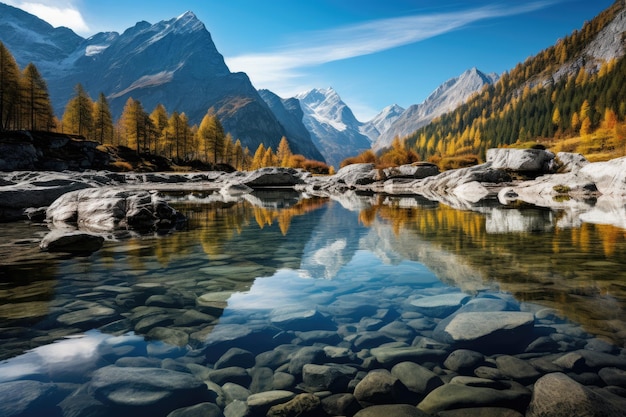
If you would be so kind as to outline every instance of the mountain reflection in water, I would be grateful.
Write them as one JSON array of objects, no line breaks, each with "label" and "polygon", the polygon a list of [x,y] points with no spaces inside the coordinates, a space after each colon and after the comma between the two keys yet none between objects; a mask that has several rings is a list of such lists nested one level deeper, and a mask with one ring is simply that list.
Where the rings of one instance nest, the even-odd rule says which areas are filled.
[{"label": "mountain reflection in water", "polygon": [[[106,244],[102,250],[86,258],[45,259],[37,276],[36,260],[28,260],[28,280],[17,279],[22,264],[5,264],[0,292],[0,321],[3,343],[1,358],[11,357],[27,349],[96,328],[118,335],[129,331],[176,345],[199,345],[215,327],[228,304],[271,302],[272,297],[262,300],[244,299],[258,280],[254,293],[280,290],[285,278],[337,279],[344,267],[372,257],[406,275],[428,273],[439,280],[436,285],[450,285],[470,294],[488,290],[508,292],[521,301],[529,301],[556,309],[560,314],[583,325],[586,331],[622,345],[626,340],[626,230],[612,226],[583,223],[578,227],[564,227],[566,213],[535,208],[513,209],[485,207],[465,212],[420,198],[344,197],[334,200],[302,197],[295,194],[268,193],[239,200],[216,195],[170,195],[171,204],[188,217],[188,229],[165,236],[141,236]],[[3,231],[3,239],[24,238],[22,224],[12,237],[10,230]],[[278,277],[278,287],[264,286],[262,277]],[[297,293],[290,292],[288,299],[297,303]]]}]

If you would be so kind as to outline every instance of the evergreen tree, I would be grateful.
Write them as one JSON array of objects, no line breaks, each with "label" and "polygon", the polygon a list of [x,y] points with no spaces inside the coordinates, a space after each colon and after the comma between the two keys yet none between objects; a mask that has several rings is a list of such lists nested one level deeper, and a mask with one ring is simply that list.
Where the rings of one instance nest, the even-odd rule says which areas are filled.
[{"label": "evergreen tree", "polygon": [[0,130],[6,130],[14,127],[18,100],[20,75],[18,66],[13,56],[0,40]]},{"label": "evergreen tree", "polygon": [[95,139],[101,144],[112,144],[114,139],[114,132],[113,119],[108,102],[104,94],[100,93],[98,98],[93,107],[94,133]]}]

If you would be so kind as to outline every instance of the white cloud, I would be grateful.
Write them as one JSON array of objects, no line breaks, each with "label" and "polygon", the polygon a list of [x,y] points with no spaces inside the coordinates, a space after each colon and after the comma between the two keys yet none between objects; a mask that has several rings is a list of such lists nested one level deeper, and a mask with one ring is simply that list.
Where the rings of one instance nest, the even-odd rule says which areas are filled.
[{"label": "white cloud", "polygon": [[53,2],[45,1],[4,0],[5,3],[21,9],[38,17],[46,21],[55,27],[64,26],[69,28],[79,34],[84,35],[90,33],[90,29],[78,8],[74,5],[72,1],[55,1],[53,5],[49,5]]},{"label": "white cloud", "polygon": [[552,0],[534,2],[515,7],[508,5],[495,5],[446,13],[416,15],[394,18],[382,19],[333,29],[326,31],[302,34],[302,41],[285,45],[269,52],[247,54],[225,58],[231,71],[245,71],[257,88],[267,88],[283,94],[301,91],[297,90],[298,86],[304,87],[301,80],[307,75],[304,69],[330,62],[366,55],[417,42],[459,29],[472,23],[482,20],[525,13],[541,9],[555,3]]}]

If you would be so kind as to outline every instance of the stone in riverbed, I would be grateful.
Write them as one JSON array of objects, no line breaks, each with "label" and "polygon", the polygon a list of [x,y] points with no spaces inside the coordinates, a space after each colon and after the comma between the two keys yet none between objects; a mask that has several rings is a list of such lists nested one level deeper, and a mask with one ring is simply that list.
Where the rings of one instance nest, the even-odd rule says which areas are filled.
[{"label": "stone in riverbed", "polygon": [[253,415],[265,415],[270,408],[275,405],[285,403],[296,397],[294,393],[289,391],[275,390],[276,391],[270,391],[254,394],[248,397],[247,401],[247,405]]},{"label": "stone in riverbed", "polygon": [[201,381],[189,374],[158,368],[141,368],[108,366],[95,371],[88,386],[88,392],[101,402],[114,406],[127,407],[132,407],[137,410],[157,410],[161,413],[167,413],[178,408],[189,406],[202,402],[211,400],[206,385]]},{"label": "stone in riverbed", "polygon": [[534,367],[527,362],[514,356],[507,355],[503,355],[496,358],[496,364],[498,368],[505,376],[522,384],[528,384],[532,383],[540,377],[541,375]]},{"label": "stone in riverbed", "polygon": [[376,405],[365,408],[357,412],[354,417],[428,417],[431,415],[423,412],[414,406],[406,404],[386,404],[384,405]]},{"label": "stone in riverbed", "polygon": [[391,374],[402,382],[410,391],[419,395],[424,395],[444,384],[440,377],[430,370],[413,362],[400,362],[391,369]]},{"label": "stone in riverbed", "polygon": [[341,394],[334,394],[322,399],[321,401],[323,410],[328,414],[332,416],[352,416],[362,408],[354,396],[349,393],[343,393]]},{"label": "stone in riverbed", "polygon": [[417,407],[427,413],[436,414],[442,411],[462,408],[485,407],[510,407],[522,412],[526,409],[531,397],[531,392],[520,384],[503,382],[508,385],[508,389],[497,389],[486,387],[476,387],[460,384],[446,384],[432,391]]},{"label": "stone in riverbed", "polygon": [[250,352],[246,350],[239,348],[235,347],[230,349],[221,356],[215,364],[214,367],[216,369],[220,369],[229,367],[236,366],[244,368],[250,368],[254,366],[255,362],[255,356]]},{"label": "stone in riverbed", "polygon": [[578,383],[562,373],[554,373],[543,376],[534,385],[532,399],[526,414],[527,417],[538,417],[542,416],[561,417],[571,416],[584,417],[611,417],[624,416],[624,409],[608,400],[608,398],[600,395],[586,387]]},{"label": "stone in riverbed", "polygon": [[219,385],[223,385],[228,382],[240,385],[246,387],[250,385],[251,381],[251,377],[244,368],[240,367],[227,367],[209,372],[209,379]]},{"label": "stone in riverbed", "polygon": [[65,229],[58,229],[50,232],[43,238],[40,244],[40,248],[45,251],[52,252],[62,252],[82,254],[88,254],[97,251],[102,248],[105,240],[103,236],[79,231],[69,231]]},{"label": "stone in riverbed", "polygon": [[320,399],[316,395],[304,393],[306,394],[299,394],[288,402],[272,406],[268,412],[266,417],[287,417],[310,416],[315,415],[319,410],[321,403]]},{"label": "stone in riverbed", "polygon": [[354,391],[354,395],[361,405],[366,407],[377,404],[389,404],[401,402],[409,397],[409,390],[404,386],[400,380],[395,377],[386,369],[376,369],[368,373],[356,386]]},{"label": "stone in riverbed", "polygon": [[57,385],[50,383],[44,383],[36,381],[24,380],[2,383],[0,385],[0,415],[7,417],[46,415],[51,415],[55,412],[56,404],[60,399]]},{"label": "stone in riverbed", "polygon": [[461,348],[471,349],[481,352],[499,350],[499,349],[518,348],[531,338],[534,325],[534,317],[532,313],[518,312],[470,312],[457,314],[450,320],[442,320],[433,333],[433,337],[437,340]]},{"label": "stone in riverbed", "polygon": [[343,365],[325,365],[307,364],[303,366],[303,381],[306,387],[316,391],[323,391],[340,392],[345,391],[350,380],[355,377],[358,369]]},{"label": "stone in riverbed", "polygon": [[331,330],[336,327],[331,320],[315,309],[308,309],[304,310],[300,308],[282,308],[271,311],[270,320],[272,324],[284,330],[312,331],[313,330]]},{"label": "stone in riverbed", "polygon": [[451,314],[462,306],[471,297],[463,293],[451,293],[425,297],[411,301],[410,304],[419,312],[431,317],[443,318]]},{"label": "stone in riverbed", "polygon": [[380,363],[387,366],[392,366],[398,363],[406,361],[421,363],[429,361],[437,361],[442,360],[449,354],[446,351],[437,349],[428,349],[409,346],[399,346],[391,344],[390,345],[382,346],[371,350],[371,353],[376,359]]},{"label": "stone in riverbed", "polygon": [[484,355],[481,353],[465,349],[459,349],[452,352],[445,360],[444,365],[446,368],[462,374],[467,372],[472,373],[477,366],[485,360]]},{"label": "stone in riverbed", "polygon": [[224,417],[222,411],[216,404],[210,403],[201,403],[189,407],[181,408],[171,412],[167,417]]}]

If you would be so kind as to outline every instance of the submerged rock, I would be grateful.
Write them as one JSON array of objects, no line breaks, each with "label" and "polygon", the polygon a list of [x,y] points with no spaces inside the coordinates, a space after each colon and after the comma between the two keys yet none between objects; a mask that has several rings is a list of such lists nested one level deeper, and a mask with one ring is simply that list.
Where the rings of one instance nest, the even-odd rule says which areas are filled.
[{"label": "submerged rock", "polygon": [[613,417],[624,416],[623,404],[614,404],[605,396],[600,395],[575,381],[563,373],[551,373],[540,378],[534,385],[532,399],[525,416],[530,417],[550,416],[555,417],[575,416],[584,417]]},{"label": "submerged rock", "polygon": [[105,238],[99,235],[78,231],[68,231],[64,229],[58,229],[50,232],[44,237],[40,244],[40,249],[51,252],[64,252],[81,254],[86,252],[86,254],[98,251],[103,245]]}]

